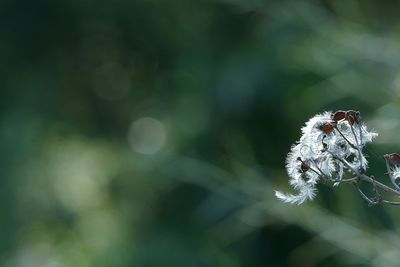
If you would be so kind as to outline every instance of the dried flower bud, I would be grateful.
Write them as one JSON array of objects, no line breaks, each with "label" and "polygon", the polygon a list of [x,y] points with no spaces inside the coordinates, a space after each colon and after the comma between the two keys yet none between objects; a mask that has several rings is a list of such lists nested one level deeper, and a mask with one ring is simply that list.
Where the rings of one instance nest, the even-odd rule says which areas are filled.
[{"label": "dried flower bud", "polygon": [[322,131],[327,134],[330,134],[334,129],[334,124],[330,122],[327,122],[323,124],[318,128]]},{"label": "dried flower bud", "polygon": [[346,121],[347,119],[352,126],[355,123],[359,124],[361,120],[360,113],[359,111],[350,110],[346,112]]},{"label": "dried flower bud", "polygon": [[354,123],[360,124],[359,123],[361,122],[361,118],[360,113],[359,111],[350,110],[346,111],[340,110],[335,112],[331,115],[331,119],[335,122],[338,122],[343,120],[347,120],[348,121],[350,125],[354,125]]},{"label": "dried flower bud", "polygon": [[336,122],[340,121],[344,119],[345,119],[346,115],[346,112],[341,110],[335,112],[331,115],[331,119]]},{"label": "dried flower bud", "polygon": [[310,168],[310,167],[307,163],[303,162],[302,162],[300,167],[300,171],[303,173],[308,171]]},{"label": "dried flower bud", "polygon": [[393,164],[394,165],[400,165],[400,154],[398,153],[390,153],[392,154],[388,154],[384,155],[385,159],[387,159],[389,163]]}]

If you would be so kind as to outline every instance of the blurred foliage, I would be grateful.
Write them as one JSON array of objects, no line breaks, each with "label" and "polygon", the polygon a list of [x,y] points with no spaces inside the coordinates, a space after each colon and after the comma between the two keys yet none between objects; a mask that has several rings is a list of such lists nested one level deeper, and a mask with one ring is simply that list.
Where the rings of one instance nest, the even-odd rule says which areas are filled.
[{"label": "blurred foliage", "polygon": [[400,208],[388,206],[369,208],[352,187],[341,186],[334,189],[321,185],[317,201],[297,207],[282,204],[273,197],[274,189],[289,189],[284,165],[286,153],[299,136],[299,129],[310,116],[324,110],[359,109],[369,126],[381,133],[375,145],[368,148],[371,164],[370,172],[387,181],[381,154],[400,150],[400,26],[398,16],[400,1],[314,1],[219,0],[190,1],[136,0],[95,1],[59,0],[17,1],[3,0],[0,4],[0,71],[1,133],[1,174],[0,265],[8,267],[121,266],[194,266],[248,267],[269,266],[398,266],[400,243],[399,228]]}]

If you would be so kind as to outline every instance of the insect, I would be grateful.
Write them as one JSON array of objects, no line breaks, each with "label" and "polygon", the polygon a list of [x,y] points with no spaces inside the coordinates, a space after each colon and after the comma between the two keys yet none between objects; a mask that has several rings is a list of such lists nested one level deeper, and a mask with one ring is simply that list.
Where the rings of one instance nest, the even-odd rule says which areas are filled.
[{"label": "insect", "polygon": [[347,121],[352,125],[355,123],[359,124],[361,121],[360,111],[349,110],[347,111],[339,110],[335,112],[331,115],[331,117],[332,121],[336,123],[342,120],[346,120]]},{"label": "insect", "polygon": [[392,154],[388,154],[384,155],[385,159],[387,159],[388,162],[394,165],[400,165],[400,154],[398,153],[390,153]]}]

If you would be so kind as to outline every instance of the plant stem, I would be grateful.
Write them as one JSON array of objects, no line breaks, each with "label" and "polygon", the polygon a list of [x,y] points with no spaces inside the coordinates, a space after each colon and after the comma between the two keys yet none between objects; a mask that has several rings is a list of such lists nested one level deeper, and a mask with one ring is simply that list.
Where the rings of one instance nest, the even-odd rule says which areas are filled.
[{"label": "plant stem", "polygon": [[354,169],[347,161],[336,156],[332,154],[336,159],[342,162],[358,177],[362,180],[373,184],[383,190],[383,191],[392,193],[398,196],[400,196],[400,191],[394,189],[364,174],[359,173],[359,171]]}]

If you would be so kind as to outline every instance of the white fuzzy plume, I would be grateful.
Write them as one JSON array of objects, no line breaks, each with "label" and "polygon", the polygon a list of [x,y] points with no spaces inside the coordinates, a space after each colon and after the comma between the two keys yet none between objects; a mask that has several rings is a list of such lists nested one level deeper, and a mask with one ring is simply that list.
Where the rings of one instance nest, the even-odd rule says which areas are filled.
[{"label": "white fuzzy plume", "polygon": [[339,158],[346,161],[349,157],[353,159],[348,161],[349,165],[358,170],[366,170],[368,163],[362,151],[363,147],[373,139],[378,134],[368,131],[363,123],[358,123],[350,124],[348,120],[332,121],[332,112],[325,112],[316,115],[309,120],[301,130],[302,134],[298,142],[292,146],[286,160],[286,166],[287,172],[290,178],[289,183],[297,192],[297,194],[291,194],[275,191],[276,197],[284,202],[292,204],[301,204],[308,200],[313,200],[316,195],[316,185],[320,179],[324,179],[334,182],[340,181],[344,173],[343,168],[343,162]]}]

